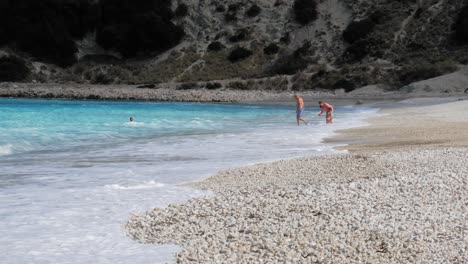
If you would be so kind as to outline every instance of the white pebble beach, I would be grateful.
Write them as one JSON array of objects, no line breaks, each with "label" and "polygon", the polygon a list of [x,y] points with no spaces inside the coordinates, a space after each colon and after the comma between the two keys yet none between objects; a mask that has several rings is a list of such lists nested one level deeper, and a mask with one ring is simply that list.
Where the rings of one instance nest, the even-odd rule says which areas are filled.
[{"label": "white pebble beach", "polygon": [[403,106],[383,109],[380,116],[369,120],[369,126],[342,131],[338,137],[328,141],[352,143],[341,148],[351,150],[348,154],[291,159],[223,171],[200,182],[191,183],[192,187],[210,190],[213,194],[164,208],[157,208],[130,218],[126,226],[129,237],[143,243],[176,244],[183,248],[175,257],[178,263],[468,263],[467,187],[468,173],[468,100],[428,106],[413,106],[417,99]]}]

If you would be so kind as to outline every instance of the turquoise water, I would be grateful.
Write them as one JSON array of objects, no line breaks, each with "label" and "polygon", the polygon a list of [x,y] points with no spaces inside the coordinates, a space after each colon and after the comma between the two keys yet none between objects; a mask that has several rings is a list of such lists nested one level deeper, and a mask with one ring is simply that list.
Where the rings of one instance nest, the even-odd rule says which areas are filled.
[{"label": "turquoise water", "polygon": [[[1,99],[0,103],[2,108],[0,132],[2,136],[0,140],[2,154],[21,153],[33,150],[64,148],[63,146],[71,147],[97,143],[102,144],[128,141],[134,139],[189,135],[212,133],[218,133],[222,131],[237,132],[244,130],[246,124],[250,126],[261,126],[267,124],[274,124],[273,120],[263,123],[262,118],[281,120],[278,115],[282,116],[285,109],[276,109],[268,107],[204,104],[182,103],[157,103],[135,102],[130,103],[120,102],[104,103],[96,101],[38,100],[21,100]],[[131,125],[128,121],[130,116],[135,117],[135,123]]]},{"label": "turquoise water", "polygon": [[[221,169],[254,163],[298,156],[334,153],[332,146],[321,143],[323,138],[331,135],[337,129],[363,125],[363,119],[374,114],[376,109],[345,107],[336,109],[335,124],[325,126],[323,118],[316,117],[317,108],[307,112],[305,117],[312,121],[310,126],[296,126],[294,106],[282,106],[176,103],[7,99],[0,99],[0,198],[0,252],[4,252],[1,263],[160,263],[171,261],[178,248],[174,246],[142,245],[126,238],[123,225],[132,212],[138,212],[207,194],[201,191],[178,186],[182,182],[197,180],[210,175]],[[130,115],[136,119],[133,123],[128,122]]]}]

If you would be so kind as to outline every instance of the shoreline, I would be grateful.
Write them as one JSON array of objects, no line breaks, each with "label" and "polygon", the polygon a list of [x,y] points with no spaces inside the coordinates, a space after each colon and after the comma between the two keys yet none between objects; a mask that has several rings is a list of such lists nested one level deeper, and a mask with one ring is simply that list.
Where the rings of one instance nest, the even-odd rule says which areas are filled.
[{"label": "shoreline", "polygon": [[[200,198],[161,209],[157,208],[139,216],[133,216],[127,224],[127,230],[132,238],[144,243],[175,243],[185,249],[176,256],[179,261],[250,261],[258,262],[354,260],[359,261],[377,261],[383,263],[398,261],[421,261],[430,259],[447,260],[464,258],[459,254],[463,246],[456,234],[463,225],[463,204],[450,205],[439,197],[454,189],[456,198],[462,195],[463,181],[468,154],[467,120],[445,123],[445,133],[427,133],[426,137],[434,137],[433,143],[403,140],[387,149],[378,148],[378,142],[383,141],[387,147],[396,137],[390,133],[401,133],[402,129],[388,130],[388,126],[396,126],[391,120],[383,125],[392,111],[413,111],[418,118],[416,122],[406,115],[412,126],[407,128],[413,133],[423,131],[433,117],[420,112],[448,108],[447,113],[456,113],[468,106],[467,101],[446,104],[446,99],[435,99],[445,105],[420,106],[428,103],[415,99],[408,104],[420,105],[413,108],[401,108],[402,102],[396,106],[384,107],[382,111],[385,115],[371,119],[371,125],[342,131],[337,140],[327,139],[328,143],[352,143],[339,149],[350,149],[351,153],[319,157],[303,157],[221,171],[215,175],[199,182],[191,183],[195,187],[212,191],[216,196]],[[438,214],[431,214],[429,223],[437,223],[436,218],[441,215],[450,219],[453,225],[445,227],[445,234],[451,238],[445,242],[438,241],[427,244],[424,239],[417,239],[417,249],[407,236],[413,232],[423,232],[415,222],[423,221],[416,216],[410,225],[392,204],[396,198],[398,205],[407,212],[421,213],[428,210]],[[436,189],[437,198],[420,177],[423,173],[430,176],[427,180],[436,186],[444,176],[448,189]],[[379,215],[404,222],[397,228],[379,220]],[[437,137],[446,134],[451,129],[460,136],[454,140],[446,137],[443,143]],[[340,211],[356,214],[356,219],[369,218],[375,221],[364,223],[344,215]],[[428,198],[445,205],[445,209],[435,208],[423,200]],[[383,136],[378,134],[369,140],[376,127],[388,133]],[[397,181],[401,183],[402,193],[394,192]],[[388,207],[374,207],[383,203],[388,203]],[[435,253],[427,252],[428,247],[435,248]],[[335,237],[341,237],[342,241],[331,242]],[[333,206],[346,203],[338,210]],[[407,167],[411,162],[421,165]],[[380,197],[372,199],[370,205],[367,197]],[[462,122],[460,126],[452,124]],[[444,164],[451,164],[446,169]],[[420,204],[416,209],[413,204]],[[355,247],[358,251],[348,249]],[[415,192],[423,192],[415,196]],[[455,98],[449,101],[459,101]],[[370,208],[371,214],[366,213]]]},{"label": "shoreline", "polygon": [[373,106],[385,104],[392,104],[410,98],[445,98],[450,101],[454,98],[468,98],[468,94],[458,92],[454,93],[446,93],[438,91],[419,93],[410,93],[403,91],[384,91],[380,89],[370,90],[366,86],[346,94],[343,90],[328,91],[324,90],[312,91],[286,91],[264,90],[243,90],[219,89],[215,90],[201,89],[195,89],[181,90],[174,87],[140,88],[135,85],[97,85],[75,84],[42,84],[20,83],[0,83],[0,98],[58,99],[99,100],[157,101],[190,102],[256,104],[294,105],[293,95],[297,93],[303,97],[307,105],[315,105],[318,100],[332,101],[336,105],[354,105]]}]

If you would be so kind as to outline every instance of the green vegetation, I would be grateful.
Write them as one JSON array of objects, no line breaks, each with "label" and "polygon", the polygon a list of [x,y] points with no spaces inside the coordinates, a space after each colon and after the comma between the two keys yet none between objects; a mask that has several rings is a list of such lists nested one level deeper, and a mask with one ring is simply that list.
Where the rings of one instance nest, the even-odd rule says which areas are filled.
[{"label": "green vegetation", "polygon": [[449,73],[456,71],[458,69],[454,62],[450,61],[445,61],[433,63],[420,59],[412,62],[403,66],[398,73],[399,80],[403,86],[415,82],[432,78]]},{"label": "green vegetation", "polygon": [[182,4],[179,4],[175,11],[175,16],[178,17],[184,17],[188,15],[188,6],[184,3],[180,3]]},{"label": "green vegetation", "polygon": [[171,9],[171,0],[103,0],[99,1],[89,0],[43,0],[39,1],[25,0],[18,0],[14,1],[0,1],[0,44],[6,44],[28,53],[41,60],[64,66],[72,64],[77,61],[74,55],[78,52],[75,41],[83,38],[87,33],[96,31],[97,41],[102,47],[120,52],[125,57],[130,57],[164,51],[178,44],[184,35],[183,29],[170,22],[174,15]]},{"label": "green vegetation", "polygon": [[246,14],[247,16],[252,18],[258,16],[260,14],[261,10],[261,9],[257,4],[253,4],[246,12]]},{"label": "green vegetation", "polygon": [[295,20],[302,25],[305,25],[311,22],[316,20],[318,17],[317,4],[315,0],[295,0],[293,6],[293,11],[295,16]]},{"label": "green vegetation", "polygon": [[272,43],[270,44],[263,49],[265,50],[263,50],[266,55],[273,55],[277,53],[278,53],[279,49],[279,47],[276,43]]},{"label": "green vegetation", "polygon": [[207,47],[207,50],[210,51],[220,51],[224,49],[226,47],[223,44],[218,41],[213,41],[215,42],[211,42]]},{"label": "green vegetation", "polygon": [[237,62],[238,61],[243,60],[249,57],[253,54],[253,52],[249,50],[242,47],[238,47],[231,51],[228,57],[228,60],[233,63]]},{"label": "green vegetation", "polygon": [[311,51],[311,46],[310,42],[305,42],[302,46],[295,50],[292,54],[284,56],[285,57],[278,58],[270,70],[271,73],[276,74],[282,74],[291,75],[303,70],[307,68],[312,62],[308,56]]},{"label": "green vegetation", "polygon": [[212,90],[221,88],[222,87],[221,83],[215,82],[208,82],[210,83],[206,83],[205,88],[206,86],[206,89]]},{"label": "green vegetation", "polygon": [[462,9],[458,15],[458,16],[453,26],[453,28],[455,32],[455,38],[459,43],[464,44],[468,44],[468,2]]},{"label": "green vegetation", "polygon": [[30,70],[26,65],[25,61],[15,56],[4,56],[0,58],[0,82],[9,82],[22,81],[26,79],[30,74]]},{"label": "green vegetation", "polygon": [[230,37],[229,36],[229,41],[232,42],[238,42],[246,39],[248,34],[248,30],[246,29],[241,29],[237,31],[236,34]]}]

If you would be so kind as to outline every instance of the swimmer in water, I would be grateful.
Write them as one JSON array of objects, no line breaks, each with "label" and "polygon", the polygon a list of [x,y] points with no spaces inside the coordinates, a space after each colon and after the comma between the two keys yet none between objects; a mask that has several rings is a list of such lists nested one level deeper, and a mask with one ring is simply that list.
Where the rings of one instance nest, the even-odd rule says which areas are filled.
[{"label": "swimmer in water", "polygon": [[134,118],[132,117],[130,117],[129,121],[132,122],[134,122]]}]

